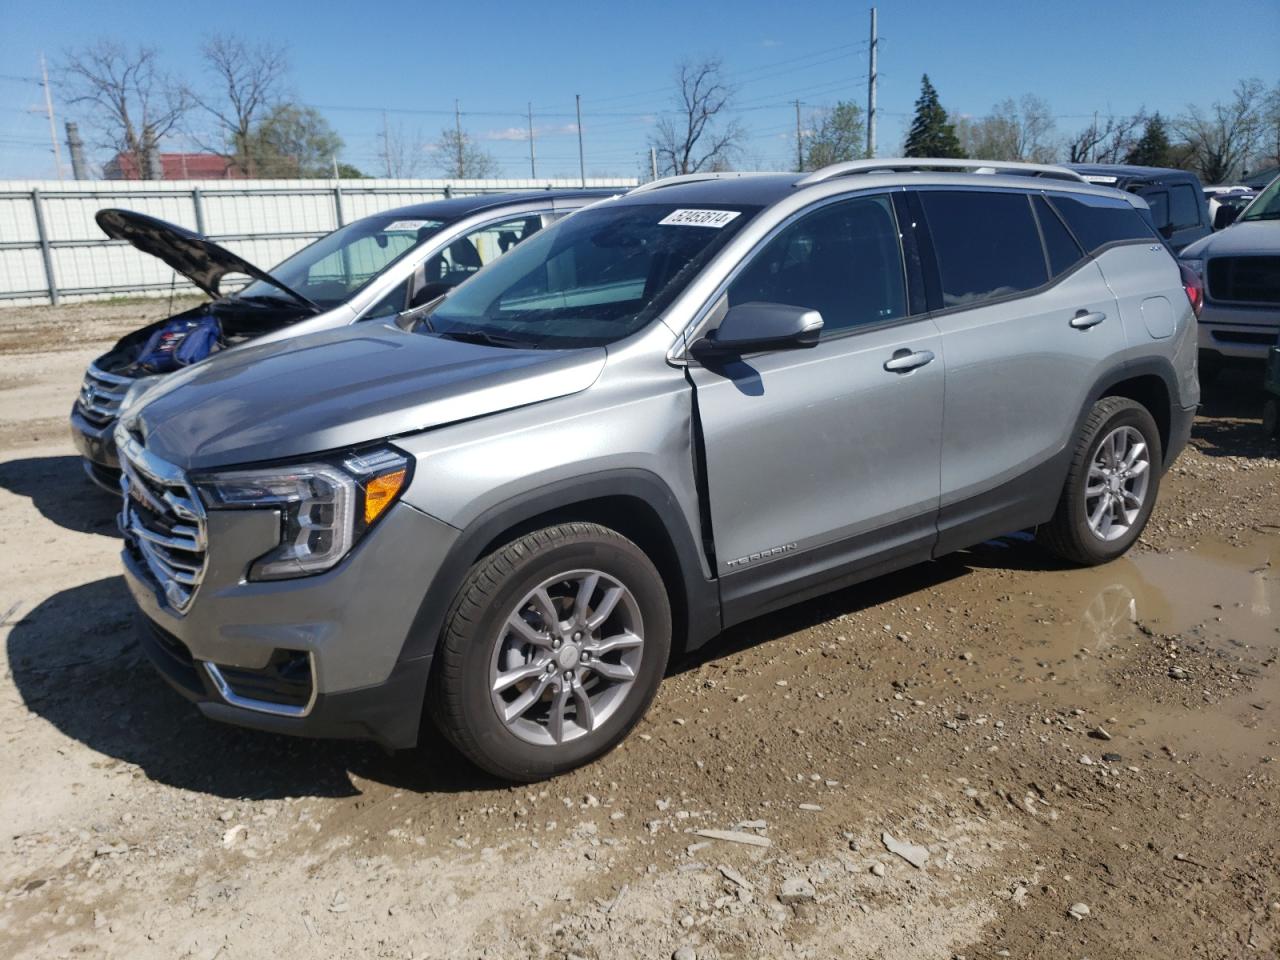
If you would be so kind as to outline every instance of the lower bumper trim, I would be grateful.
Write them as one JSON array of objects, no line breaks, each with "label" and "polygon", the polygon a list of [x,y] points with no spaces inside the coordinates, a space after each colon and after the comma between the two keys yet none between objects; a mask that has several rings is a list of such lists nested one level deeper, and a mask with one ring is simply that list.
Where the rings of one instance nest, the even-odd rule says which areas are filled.
[{"label": "lower bumper trim", "polygon": [[185,646],[139,613],[139,644],[165,681],[210,719],[268,732],[314,738],[374,741],[390,750],[407,749],[417,745],[431,656],[398,662],[385,682],[368,687],[337,693],[315,693],[306,713],[297,715],[263,710],[224,699],[206,665],[193,659]]}]

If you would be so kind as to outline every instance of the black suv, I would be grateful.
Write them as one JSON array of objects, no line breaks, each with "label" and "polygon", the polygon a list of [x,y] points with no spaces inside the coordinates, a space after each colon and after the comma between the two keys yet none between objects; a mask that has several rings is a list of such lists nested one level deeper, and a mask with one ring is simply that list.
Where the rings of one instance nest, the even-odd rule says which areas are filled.
[{"label": "black suv", "polygon": [[1087,181],[1140,195],[1150,206],[1154,226],[1175,252],[1213,232],[1213,226],[1201,183],[1195,174],[1183,170],[1119,164],[1067,164]]}]

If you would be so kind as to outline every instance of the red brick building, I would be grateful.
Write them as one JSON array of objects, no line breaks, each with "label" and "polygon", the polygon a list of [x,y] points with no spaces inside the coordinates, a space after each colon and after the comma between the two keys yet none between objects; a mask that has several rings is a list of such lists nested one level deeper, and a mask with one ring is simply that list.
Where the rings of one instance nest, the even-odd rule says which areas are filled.
[{"label": "red brick building", "polygon": [[[229,159],[218,155],[203,153],[160,153],[158,157],[161,173],[160,180],[210,179],[243,179],[246,175]],[[120,152],[103,166],[103,178],[114,180],[133,180],[144,179],[134,156]]]}]

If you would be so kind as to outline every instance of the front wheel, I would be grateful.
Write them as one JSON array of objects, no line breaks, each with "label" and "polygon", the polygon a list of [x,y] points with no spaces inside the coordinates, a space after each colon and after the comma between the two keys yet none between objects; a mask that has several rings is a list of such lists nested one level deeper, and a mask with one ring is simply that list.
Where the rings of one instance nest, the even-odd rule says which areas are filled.
[{"label": "front wheel", "polygon": [[443,733],[476,765],[504,779],[526,781],[542,779],[590,762],[618,744],[648,709],[665,671],[671,643],[671,609],[662,576],[640,548],[617,532],[593,523],[567,523],[532,532],[485,556],[472,568],[448,615],[429,694],[433,717]]},{"label": "front wheel", "polygon": [[1079,436],[1057,511],[1051,521],[1039,529],[1038,538],[1052,551],[1070,562],[1086,565],[1102,564],[1122,555],[1138,539],[1149,517],[1158,493],[1162,460],[1162,444],[1156,424],[1147,409],[1137,402],[1123,397],[1105,397],[1094,405]]}]

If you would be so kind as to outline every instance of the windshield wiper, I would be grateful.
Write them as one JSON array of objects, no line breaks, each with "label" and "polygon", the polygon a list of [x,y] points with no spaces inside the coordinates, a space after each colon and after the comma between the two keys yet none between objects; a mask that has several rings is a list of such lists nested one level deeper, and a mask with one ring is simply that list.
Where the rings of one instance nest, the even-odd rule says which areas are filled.
[{"label": "windshield wiper", "polygon": [[507,348],[527,349],[532,346],[529,341],[514,337],[509,337],[477,330],[457,330],[453,331],[436,331],[434,335],[462,342],[474,343]]}]

